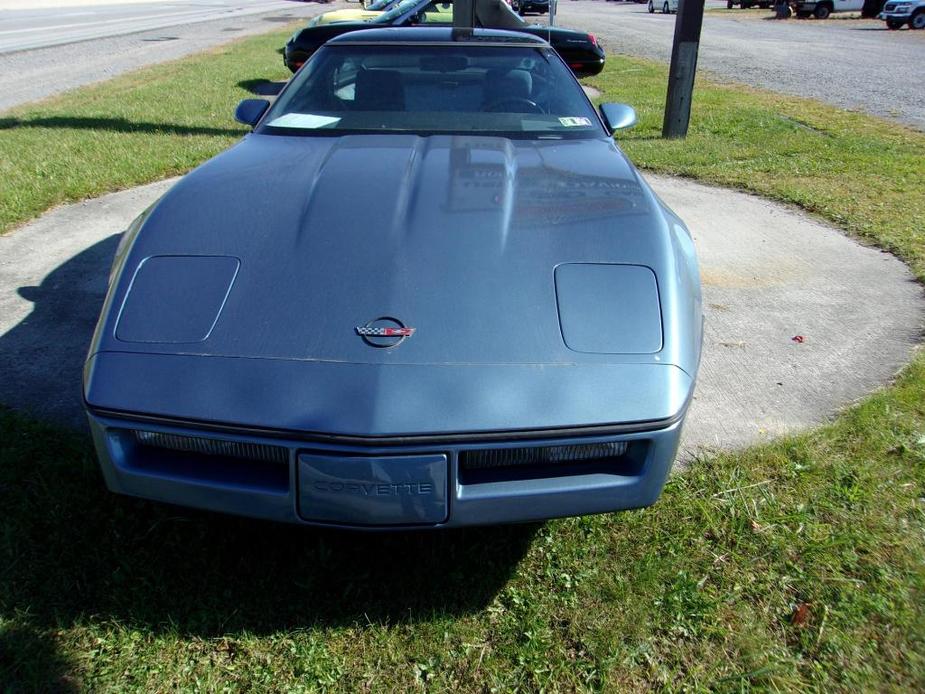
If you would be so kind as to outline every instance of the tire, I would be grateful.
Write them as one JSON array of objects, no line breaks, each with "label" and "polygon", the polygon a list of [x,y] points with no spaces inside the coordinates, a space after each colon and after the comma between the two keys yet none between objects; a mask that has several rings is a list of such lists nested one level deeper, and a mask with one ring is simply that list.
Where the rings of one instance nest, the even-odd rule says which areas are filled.
[{"label": "tire", "polygon": [[653,4],[653,0],[649,0],[648,3],[647,8],[649,13],[651,14],[655,12],[654,6]]},{"label": "tire", "polygon": [[662,13],[664,14],[668,14],[670,13],[670,9],[669,4],[666,0],[662,7]]},{"label": "tire", "polygon": [[727,0],[727,9],[732,9],[734,8],[734,4],[733,0]]},{"label": "tire", "polygon": [[901,21],[887,19],[886,21],[886,25],[889,30],[897,30],[901,28],[905,22]]},{"label": "tire", "polygon": [[925,11],[919,9],[912,17],[909,21],[910,29],[918,30],[925,29]]},{"label": "tire", "polygon": [[817,19],[823,20],[828,18],[831,13],[831,9],[829,5],[824,4],[822,5],[817,5],[813,11],[813,16]]}]

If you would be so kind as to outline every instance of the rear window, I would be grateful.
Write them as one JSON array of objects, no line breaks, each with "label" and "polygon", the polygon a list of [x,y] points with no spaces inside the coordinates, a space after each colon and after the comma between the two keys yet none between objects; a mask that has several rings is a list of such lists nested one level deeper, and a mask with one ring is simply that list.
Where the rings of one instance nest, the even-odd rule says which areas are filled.
[{"label": "rear window", "polygon": [[561,138],[601,137],[604,133],[594,111],[571,72],[552,50],[544,47],[472,46],[463,48],[453,45],[415,46],[397,45],[339,45],[323,47],[297,75],[264,119],[260,132],[294,134],[327,134],[353,132],[481,133],[516,137]]}]

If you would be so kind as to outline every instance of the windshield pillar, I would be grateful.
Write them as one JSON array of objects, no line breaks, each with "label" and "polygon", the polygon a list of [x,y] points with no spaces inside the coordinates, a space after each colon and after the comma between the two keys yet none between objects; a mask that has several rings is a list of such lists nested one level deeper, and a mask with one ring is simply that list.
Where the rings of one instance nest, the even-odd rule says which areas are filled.
[{"label": "windshield pillar", "polygon": [[476,14],[475,10],[476,4],[476,0],[454,0],[453,5],[453,28],[475,28]]}]

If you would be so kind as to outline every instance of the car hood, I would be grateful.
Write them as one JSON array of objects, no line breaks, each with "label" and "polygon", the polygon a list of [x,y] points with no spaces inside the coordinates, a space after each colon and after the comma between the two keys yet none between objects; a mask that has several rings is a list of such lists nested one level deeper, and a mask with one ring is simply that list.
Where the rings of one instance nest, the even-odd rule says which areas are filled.
[{"label": "car hood", "polygon": [[358,9],[345,9],[323,13],[311,20],[308,25],[310,27],[334,23],[365,21],[379,16],[383,12]]},{"label": "car hood", "polygon": [[[659,348],[571,350],[562,335],[556,268],[565,264],[630,265],[650,268],[665,300],[664,286],[675,275],[669,227],[660,204],[611,140],[528,141],[470,136],[359,135],[342,137],[296,137],[254,134],[185,177],[149,213],[117,273],[98,332],[96,350],[362,364],[473,365],[659,362]],[[376,349],[359,337],[355,328],[387,315],[417,331],[395,349]],[[567,302],[606,317],[609,306],[635,300],[633,294],[581,297],[583,280],[568,273],[568,282],[579,289]],[[631,335],[636,328],[631,321],[620,329]],[[657,314],[640,317],[659,325]]]}]

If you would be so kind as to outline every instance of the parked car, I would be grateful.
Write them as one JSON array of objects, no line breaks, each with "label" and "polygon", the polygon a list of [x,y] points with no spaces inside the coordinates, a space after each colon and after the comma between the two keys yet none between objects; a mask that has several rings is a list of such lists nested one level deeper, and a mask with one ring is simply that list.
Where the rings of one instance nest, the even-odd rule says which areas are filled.
[{"label": "parked car", "polygon": [[[452,25],[452,3],[439,0],[403,0],[397,6],[377,17],[363,22],[346,22],[305,28],[294,33],[284,48],[283,58],[286,66],[294,72],[322,45],[333,37],[353,31],[375,27],[427,27]],[[528,24],[505,3],[498,0],[476,0],[476,16],[479,26],[514,30],[530,34],[548,41],[578,76],[596,75],[602,70],[605,62],[605,52],[593,34],[563,28]]]},{"label": "parked car", "polygon": [[756,6],[762,9],[767,9],[771,7],[773,3],[769,0],[727,0],[727,9],[732,9],[737,5],[739,5],[741,9],[749,9]]},{"label": "parked car", "polygon": [[[661,9],[662,14],[677,13],[679,6],[679,0],[661,0],[660,10]],[[649,13],[654,13],[656,9],[659,5],[657,3],[658,0],[648,0],[647,8]]]},{"label": "parked car", "polygon": [[884,6],[879,18],[885,21],[887,27],[892,30],[896,30],[907,24],[912,29],[925,29],[925,0],[889,0]]},{"label": "parked car", "polygon": [[820,19],[827,19],[832,13],[851,12],[861,12],[864,8],[865,4],[865,0],[796,0],[793,4],[795,14],[799,18],[807,18],[811,16]]},{"label": "parked car", "polygon": [[513,10],[522,16],[528,13],[547,14],[549,11],[549,0],[512,0],[510,5]]},{"label": "parked car", "polygon": [[337,37],[318,50],[274,101],[245,99],[235,117],[254,128],[242,141],[187,175],[131,225],[118,245],[109,287],[85,368],[84,397],[105,483],[115,492],[205,509],[293,523],[380,529],[491,524],[636,508],[656,501],[674,459],[700,361],[702,320],[699,274],[692,238],[681,220],[660,201],[613,140],[613,133],[636,122],[632,107],[607,103],[597,112],[573,75],[548,42],[521,32],[414,28],[356,31]]},{"label": "parked car", "polygon": [[326,12],[316,16],[309,21],[308,26],[315,26],[339,22],[352,21],[362,21],[374,18],[398,4],[399,0],[375,0],[362,8],[350,8]]}]

